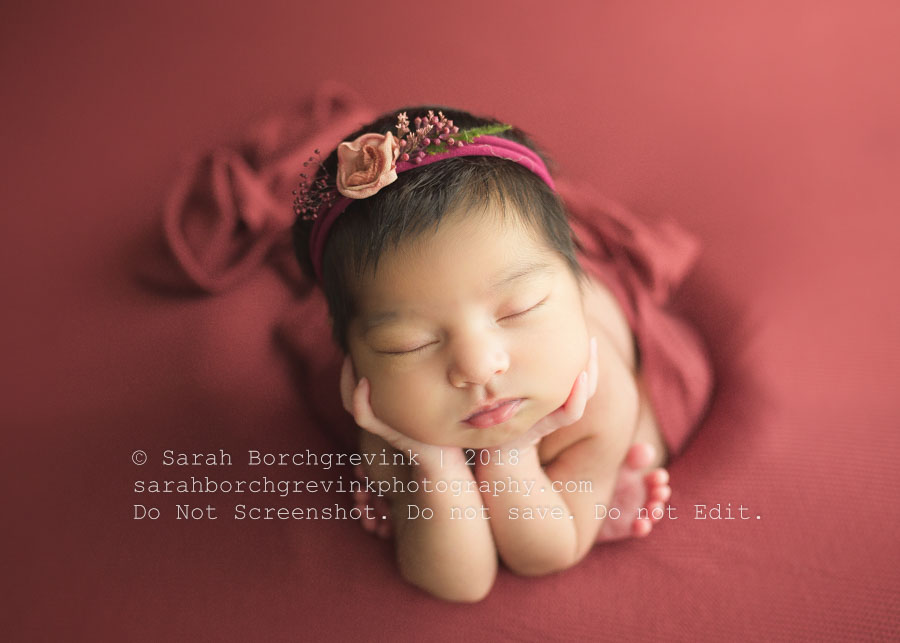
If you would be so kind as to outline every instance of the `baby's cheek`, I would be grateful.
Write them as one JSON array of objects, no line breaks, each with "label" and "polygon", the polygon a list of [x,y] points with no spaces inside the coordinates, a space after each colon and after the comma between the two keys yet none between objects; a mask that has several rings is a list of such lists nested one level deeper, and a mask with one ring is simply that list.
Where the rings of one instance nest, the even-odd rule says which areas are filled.
[{"label": "baby's cheek", "polygon": [[550,351],[540,359],[535,359],[528,364],[528,371],[530,375],[530,386],[521,390],[510,391],[513,393],[522,393],[532,398],[529,405],[531,413],[535,416],[530,421],[535,422],[555,411],[565,404],[571,393],[577,377],[584,365],[573,359],[566,352]]},{"label": "baby's cheek", "polygon": [[587,368],[588,352],[588,341],[585,336],[583,343],[579,341],[569,342],[556,346],[553,355],[552,379],[554,400],[557,404],[557,408],[565,403],[571,394],[579,374]]},{"label": "baby's cheek", "polygon": [[430,398],[433,393],[429,391],[422,378],[414,377],[400,378],[392,377],[373,382],[371,401],[373,412],[383,422],[403,434],[416,439],[422,439],[424,431],[435,422],[429,416],[429,409],[434,405]]}]

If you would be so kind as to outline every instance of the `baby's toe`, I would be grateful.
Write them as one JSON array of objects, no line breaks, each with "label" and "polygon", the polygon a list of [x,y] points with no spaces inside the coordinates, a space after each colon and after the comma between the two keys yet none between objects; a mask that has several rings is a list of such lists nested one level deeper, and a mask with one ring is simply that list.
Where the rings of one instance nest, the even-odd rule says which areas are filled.
[{"label": "baby's toe", "polygon": [[645,475],[644,480],[648,487],[649,488],[668,484],[670,480],[669,474],[667,470],[663,468],[658,468]]},{"label": "baby's toe", "polygon": [[646,537],[652,530],[652,523],[650,519],[641,518],[634,521],[632,525],[632,532],[633,536],[640,538]]},{"label": "baby's toe", "polygon": [[648,492],[648,498],[652,501],[656,501],[665,502],[670,499],[672,491],[670,486],[666,485],[660,485],[651,488]]},{"label": "baby's toe", "polygon": [[647,517],[654,523],[659,522],[664,517],[665,513],[664,503],[655,501],[653,502],[649,502],[646,507]]},{"label": "baby's toe", "polygon": [[653,461],[656,451],[654,446],[648,443],[636,443],[631,446],[625,458],[625,462],[628,467],[638,470],[647,468]]}]

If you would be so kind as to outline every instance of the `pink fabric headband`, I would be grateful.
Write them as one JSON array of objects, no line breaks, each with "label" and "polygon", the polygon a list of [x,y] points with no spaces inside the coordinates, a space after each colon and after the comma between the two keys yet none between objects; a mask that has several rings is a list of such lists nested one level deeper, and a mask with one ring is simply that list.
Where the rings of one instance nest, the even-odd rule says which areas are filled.
[{"label": "pink fabric headband", "polygon": [[[311,259],[318,281],[322,280],[322,259],[325,243],[330,229],[338,217],[354,199],[367,198],[394,181],[399,173],[451,158],[466,156],[489,156],[510,160],[527,168],[543,180],[552,189],[556,188],[545,164],[533,150],[512,140],[490,135],[475,136],[469,141],[454,141],[451,133],[458,130],[445,128],[440,140],[426,138],[416,144],[420,148],[436,143],[449,148],[443,151],[427,154],[420,150],[416,154],[413,146],[406,146],[407,141],[402,139],[398,142],[391,134],[366,134],[351,142],[342,142],[338,149],[338,166],[337,191],[341,196],[320,193],[311,198],[309,187],[297,201],[301,204],[306,203],[305,209],[314,211],[306,217],[315,219],[310,236]],[[309,206],[317,200],[325,201],[320,207]],[[402,151],[404,148],[413,152],[413,156]]]}]

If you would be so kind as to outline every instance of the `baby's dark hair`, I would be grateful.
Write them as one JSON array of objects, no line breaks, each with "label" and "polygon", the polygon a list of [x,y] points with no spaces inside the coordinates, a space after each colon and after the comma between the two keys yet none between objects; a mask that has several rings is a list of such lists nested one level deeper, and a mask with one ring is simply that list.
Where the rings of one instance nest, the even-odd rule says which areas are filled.
[{"label": "baby's dark hair", "polygon": [[[576,257],[576,248],[562,200],[541,178],[516,162],[495,157],[459,156],[400,173],[396,180],[370,197],[353,201],[337,219],[328,234],[322,259],[322,286],[331,316],[333,340],[347,353],[347,327],[358,313],[354,285],[366,270],[376,271],[382,253],[438,228],[445,214],[466,210],[471,216],[483,216],[491,205],[507,217],[512,212],[524,226],[544,240],[565,262],[581,288],[585,275]],[[477,117],[464,111],[434,106],[405,107],[385,115],[343,138],[353,140],[365,133],[396,133],[397,114],[405,111],[411,120],[416,116],[424,116],[428,110],[439,111],[462,130],[501,123],[494,119]],[[304,273],[315,279],[309,245],[313,221],[297,217],[292,229],[295,253]],[[527,146],[547,160],[522,131],[512,128],[497,135]],[[333,178],[337,173],[337,153],[335,149],[322,163],[319,173],[326,172]]]}]

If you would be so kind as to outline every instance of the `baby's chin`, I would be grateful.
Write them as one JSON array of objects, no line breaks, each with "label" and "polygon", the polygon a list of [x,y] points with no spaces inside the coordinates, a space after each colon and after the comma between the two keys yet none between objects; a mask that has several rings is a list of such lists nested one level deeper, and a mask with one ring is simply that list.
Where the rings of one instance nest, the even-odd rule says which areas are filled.
[{"label": "baby's chin", "polygon": [[523,435],[525,431],[506,432],[493,431],[489,429],[483,429],[478,433],[467,437],[459,441],[458,446],[465,449],[489,449],[501,446]]}]

